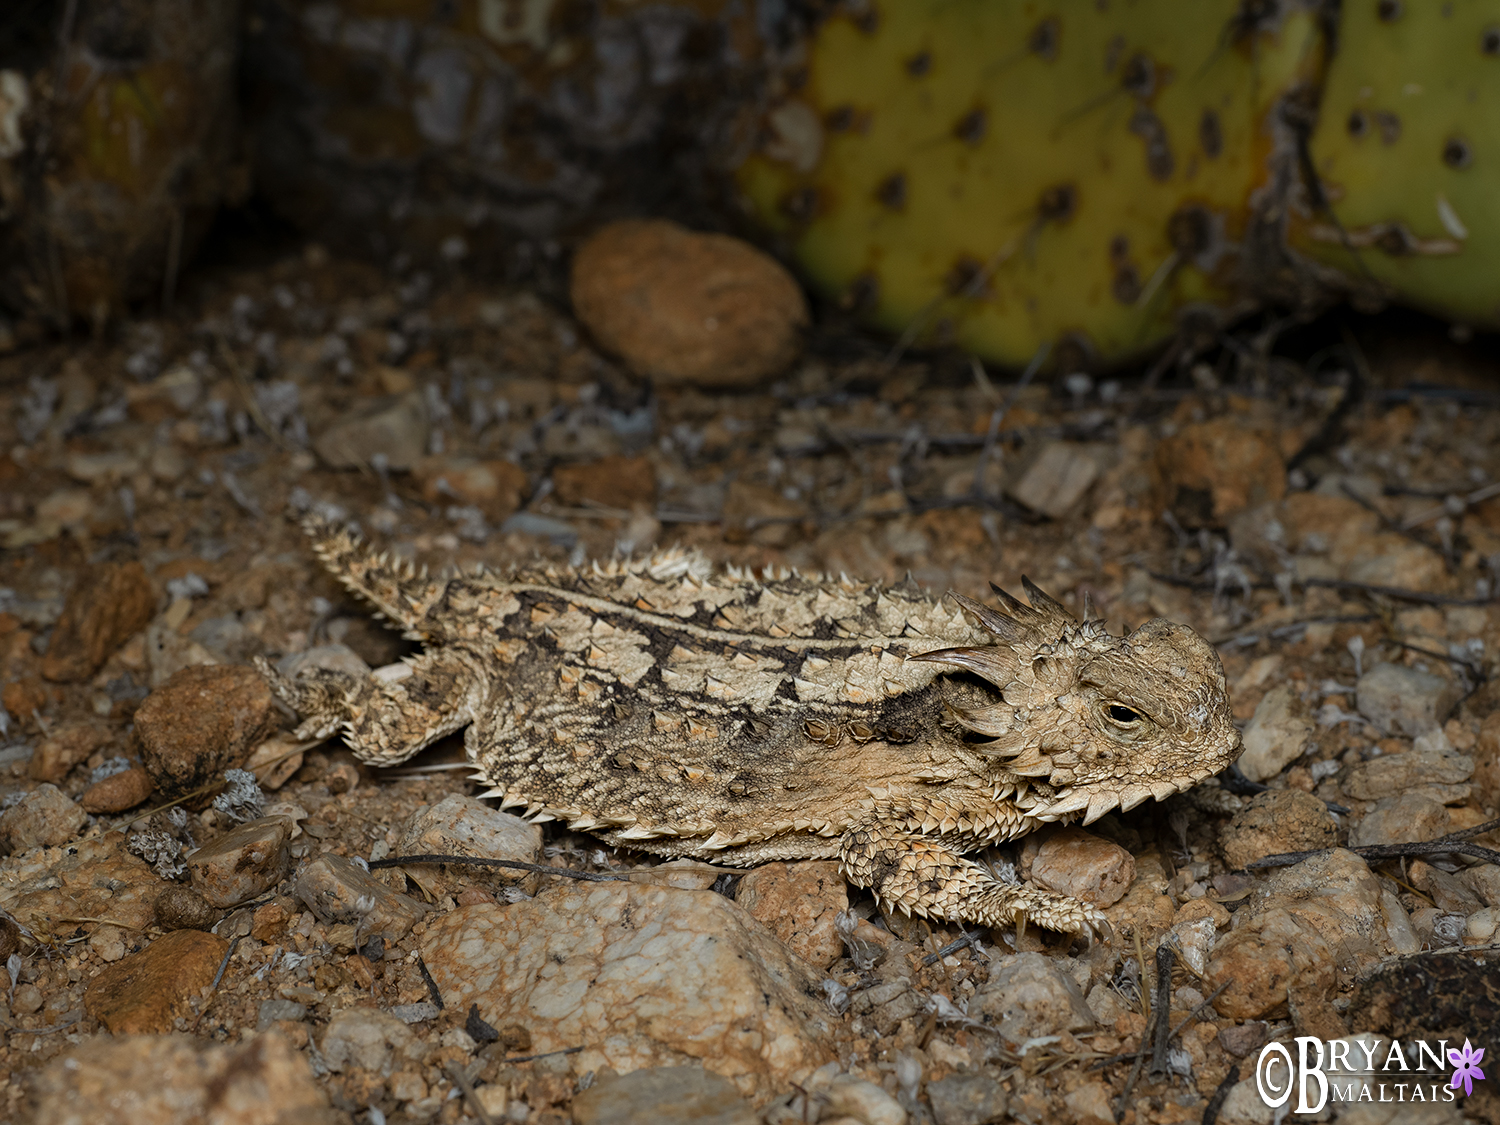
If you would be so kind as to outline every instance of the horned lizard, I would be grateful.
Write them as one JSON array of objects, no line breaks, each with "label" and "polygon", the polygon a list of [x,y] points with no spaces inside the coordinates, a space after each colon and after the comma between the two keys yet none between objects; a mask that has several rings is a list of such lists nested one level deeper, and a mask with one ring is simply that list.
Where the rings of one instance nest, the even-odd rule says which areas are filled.
[{"label": "horned lizard", "polygon": [[1158,619],[1116,638],[1086,608],[1082,623],[1025,579],[1029,606],[995,588],[1003,612],[954,593],[935,599],[910,581],[887,587],[847,579],[717,568],[696,551],[672,550],[580,568],[522,568],[433,579],[375,553],[351,533],[314,520],[306,526],[323,564],[426,651],[369,677],[313,668],[290,680],[259,662],[280,698],[302,717],[298,738],[343,737],[359,759],[379,766],[398,763],[460,728],[484,795],[624,847],[739,866],[788,859],[837,858],[849,882],[871,889],[886,910],[993,926],[1031,923],[1070,932],[1107,930],[1103,914],[1091,904],[997,877],[968,854],[1050,823],[1095,820],[1109,811],[1182,792],[1230,764],[1240,747],[1219,658],[1190,628]]}]

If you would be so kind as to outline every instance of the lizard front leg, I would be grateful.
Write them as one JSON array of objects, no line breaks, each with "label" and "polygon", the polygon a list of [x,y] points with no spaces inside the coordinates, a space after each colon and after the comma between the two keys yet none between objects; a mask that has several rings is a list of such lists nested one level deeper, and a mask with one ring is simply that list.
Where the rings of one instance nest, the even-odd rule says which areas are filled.
[{"label": "lizard front leg", "polygon": [[899,909],[913,914],[958,923],[976,923],[993,927],[1023,926],[1029,922],[1059,932],[1109,933],[1108,920],[1096,907],[1073,898],[1024,885],[1002,882],[979,863],[962,856],[943,838],[924,835],[900,823],[873,819],[846,832],[841,840],[840,859],[842,872],[852,884],[871,889],[885,910]]},{"label": "lizard front leg", "polygon": [[490,688],[483,661],[460,647],[435,648],[392,668],[395,674],[362,676],[321,668],[306,668],[295,677],[285,677],[262,657],[255,664],[278,698],[302,719],[294,734],[299,740],[318,739],[340,734],[359,760],[379,767],[399,764],[440,738],[469,725],[477,717]]}]

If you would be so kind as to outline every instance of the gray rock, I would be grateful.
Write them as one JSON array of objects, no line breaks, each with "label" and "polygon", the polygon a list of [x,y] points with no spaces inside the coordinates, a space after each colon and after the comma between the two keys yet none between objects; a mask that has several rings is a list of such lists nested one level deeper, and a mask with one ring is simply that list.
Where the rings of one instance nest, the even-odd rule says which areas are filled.
[{"label": "gray rock", "polygon": [[759,1119],[753,1108],[741,1099],[731,1081],[697,1066],[676,1066],[638,1070],[624,1076],[600,1079],[573,1099],[571,1108],[575,1125],[756,1125]]},{"label": "gray rock", "polygon": [[391,1013],[374,1008],[356,1007],[339,1012],[330,1021],[319,1048],[327,1067],[334,1072],[356,1067],[378,1072],[385,1077],[402,1068],[404,1063],[421,1059],[423,1048],[415,1033]]},{"label": "gray rock", "polygon": [[346,644],[332,643],[314,647],[284,656],[276,665],[278,672],[289,678],[295,678],[303,669],[318,668],[342,672],[359,677],[368,676],[371,670],[369,665]]},{"label": "gray rock", "polygon": [[826,1121],[851,1120],[868,1125],[906,1125],[907,1113],[898,1101],[879,1086],[851,1074],[841,1073],[839,1063],[829,1063],[819,1068],[799,1084],[813,1103],[821,1107],[821,1119]]},{"label": "gray rock", "polygon": [[1500,907],[1500,865],[1492,864],[1483,864],[1459,872],[1458,879],[1471,890],[1489,907]]},{"label": "gray rock", "polygon": [[832,1055],[832,1015],[823,999],[820,977],[734,902],[713,893],[623,882],[552,884],[535,897],[509,905],[481,904],[457,908],[429,923],[420,951],[449,1009],[465,1012],[472,1003],[492,1027],[521,1022],[530,1033],[534,1054],[584,1045],[571,1064],[579,1072],[609,1067],[621,1073],[695,1058],[729,1077],[742,1096],[764,1098],[785,1089],[790,1081],[827,1061]]},{"label": "gray rock", "polygon": [[968,1014],[996,1028],[1005,1038],[1014,1042],[1093,1026],[1094,1018],[1076,981],[1058,968],[1053,959],[1037,952],[1024,952],[1007,959],[991,972],[991,980],[977,992],[970,1002]]},{"label": "gray rock", "polygon": [[[435,805],[422,807],[408,819],[396,850],[396,855],[454,854],[538,864],[542,857],[542,831],[540,826],[494,808],[477,799],[461,794],[454,794]],[[442,865],[412,865],[405,873],[435,898],[457,893],[467,885],[477,882],[519,887],[529,894],[536,894],[541,876],[533,873]]]},{"label": "gray rock", "polygon": [[427,451],[429,423],[424,397],[419,390],[379,399],[357,413],[334,424],[315,440],[314,448],[319,457],[333,468],[369,467],[376,455],[384,455],[388,469],[409,470]]},{"label": "gray rock", "polygon": [[1269,691],[1260,701],[1243,735],[1244,751],[1238,763],[1245,775],[1255,781],[1264,781],[1275,776],[1305,752],[1315,733],[1316,727],[1300,697],[1289,685],[1280,685]]},{"label": "gray rock", "polygon": [[999,1083],[992,1078],[981,1074],[956,1074],[928,1084],[927,1091],[931,1102],[936,1125],[982,1125],[1003,1118],[1007,1112],[1008,1096]]},{"label": "gray rock", "polygon": [[55,785],[46,782],[0,814],[0,852],[22,852],[38,847],[60,845],[72,840],[88,820],[88,814]]},{"label": "gray rock", "polygon": [[922,1007],[920,1000],[906,980],[895,980],[873,986],[854,995],[851,1007],[855,1014],[870,1017],[881,1035],[890,1034],[902,1020],[912,1018]]},{"label": "gray rock", "polygon": [[264,817],[244,824],[188,856],[187,861],[191,885],[212,907],[227,908],[257,897],[281,881],[288,873],[290,862],[288,847],[293,825],[286,817]]},{"label": "gray rock", "polygon": [[1413,791],[1397,797],[1384,798],[1350,830],[1349,843],[1351,847],[1426,841],[1445,835],[1450,829],[1451,819],[1445,807],[1424,791]]},{"label": "gray rock", "polygon": [[409,896],[398,893],[346,858],[324,853],[308,864],[298,875],[295,890],[297,896],[321,921],[355,923],[361,938],[379,934],[390,944],[399,941],[427,911],[426,907]]},{"label": "gray rock", "polygon": [[1468,781],[1473,776],[1475,765],[1473,758],[1456,753],[1418,749],[1403,753],[1386,755],[1357,763],[1343,771],[1339,784],[1343,794],[1359,800],[1375,800],[1402,795],[1419,788],[1434,787],[1439,789],[1429,795],[1443,803],[1464,801],[1469,795]]},{"label": "gray rock", "polygon": [[1417,736],[1443,724],[1458,701],[1460,693],[1456,684],[1447,679],[1406,666],[1386,663],[1377,665],[1359,679],[1356,691],[1358,712],[1385,732]]},{"label": "gray rock", "polygon": [[278,1021],[301,1021],[306,1017],[308,1009],[305,1005],[290,1000],[275,998],[260,1002],[257,1018],[257,1031],[265,1031]]}]

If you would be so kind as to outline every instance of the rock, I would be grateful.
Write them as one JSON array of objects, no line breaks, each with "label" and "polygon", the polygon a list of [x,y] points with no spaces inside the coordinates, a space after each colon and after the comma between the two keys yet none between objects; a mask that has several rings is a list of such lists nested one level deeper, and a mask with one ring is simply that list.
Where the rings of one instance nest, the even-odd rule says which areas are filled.
[{"label": "rock", "polygon": [[73,768],[84,761],[97,750],[109,744],[113,739],[113,734],[106,726],[90,723],[81,723],[62,728],[42,741],[33,752],[27,771],[30,778],[51,783],[61,782]]},{"label": "rock", "polygon": [[982,1074],[956,1074],[927,1084],[927,1089],[936,1125],[982,1125],[1005,1118],[1009,1096],[995,1078]]},{"label": "rock", "polygon": [[256,1026],[258,1031],[266,1031],[277,1023],[285,1021],[299,1022],[307,1017],[308,1009],[306,1005],[286,999],[272,998],[261,1002],[258,1008]]},{"label": "rock", "polygon": [[1415,737],[1441,725],[1448,717],[1459,699],[1460,691],[1453,681],[1403,665],[1384,663],[1375,666],[1359,678],[1356,691],[1358,712],[1384,732]]},{"label": "rock", "polygon": [[413,474],[427,503],[445,507],[453,504],[478,506],[489,521],[500,522],[519,509],[523,495],[528,491],[529,479],[525,470],[513,462],[502,460],[476,460],[445,456],[424,458],[414,467]]},{"label": "rock", "polygon": [[1440,911],[1469,915],[1483,908],[1485,904],[1480,899],[1460,878],[1420,860],[1413,859],[1408,869],[1408,877],[1412,886],[1429,897]]},{"label": "rock", "polygon": [[305,670],[314,668],[346,673],[355,677],[367,677],[371,672],[371,668],[359,655],[346,645],[337,643],[316,646],[283,656],[276,664],[277,671],[287,678],[294,679]]},{"label": "rock", "polygon": [[1470,788],[1465,784],[1474,773],[1474,761],[1471,757],[1450,752],[1418,749],[1402,753],[1385,755],[1356,763],[1342,771],[1338,783],[1343,794],[1358,800],[1380,800],[1434,787],[1439,791],[1426,794],[1442,802],[1466,800]]},{"label": "rock", "polygon": [[156,593],[142,565],[137,561],[100,564],[86,569],[74,588],[55,627],[40,670],[45,679],[61,682],[77,682],[92,676],[117,649],[149,623],[155,611]]},{"label": "rock", "polygon": [[1062,518],[1080,501],[1098,476],[1099,464],[1085,446],[1065,441],[1051,441],[1046,444],[1015,481],[1006,487],[1009,495],[1034,512],[1056,520]]},{"label": "rock", "polygon": [[740,1098],[732,1082],[699,1066],[674,1066],[639,1070],[623,1076],[601,1077],[574,1097],[570,1107],[576,1125],[758,1125],[759,1115]]},{"label": "rock", "polygon": [[1218,1035],[1218,1040],[1227,1053],[1237,1058],[1244,1058],[1257,1051],[1268,1041],[1271,1025],[1264,1021],[1251,1020],[1233,1026],[1221,1029]]},{"label": "rock", "polygon": [[735,903],[715,894],[628,883],[549,886],[535,898],[506,906],[487,904],[462,907],[430,923],[421,953],[448,1007],[462,1011],[476,1003],[484,1020],[497,1027],[519,1022],[529,1030],[535,1054],[584,1044],[573,1066],[580,1072],[610,1067],[621,1073],[692,1058],[732,1081],[743,1096],[767,1096],[829,1059],[831,1016],[822,1000],[821,981]]},{"label": "rock", "polygon": [[1262,1018],[1286,1006],[1289,989],[1300,995],[1331,995],[1336,973],[1361,971],[1387,956],[1415,952],[1419,946],[1403,909],[1393,893],[1384,889],[1363,860],[1346,850],[1336,850],[1279,871],[1267,878],[1233,916],[1233,927],[1214,948],[1206,973],[1212,985],[1228,984],[1215,1006],[1220,1015],[1237,1020]]},{"label": "rock", "polygon": [[155,920],[163,930],[172,931],[186,929],[209,930],[223,914],[222,910],[212,905],[198,892],[188,887],[169,885],[157,897],[153,906]]},{"label": "rock", "polygon": [[1459,881],[1476,895],[1486,907],[1500,907],[1500,864],[1482,864],[1462,870],[1458,876]]},{"label": "rock", "polygon": [[1102,1081],[1094,1080],[1079,1085],[1065,1095],[1063,1101],[1075,1125],[1116,1125],[1110,1089]]},{"label": "rock", "polygon": [[1135,861],[1128,851],[1116,844],[1072,826],[1053,831],[1040,844],[1031,863],[1031,880],[1042,888],[1103,906],[1111,906],[1124,897],[1135,878]]},{"label": "rock", "polygon": [[87,813],[53,784],[43,783],[19,802],[0,812],[0,851],[20,852],[39,847],[61,845],[73,839],[88,820]]},{"label": "rock", "polygon": [[[162,794],[170,800],[221,778],[225,770],[243,767],[253,748],[276,729],[280,721],[267,683],[253,668],[237,665],[203,665],[181,669],[145,699],[135,713],[136,734],[140,741],[143,765]],[[190,808],[201,809],[212,801],[212,793],[190,801]]]},{"label": "rock", "polygon": [[1299,789],[1267,790],[1256,795],[1220,830],[1219,844],[1230,869],[1243,869],[1256,860],[1272,855],[1337,846],[1338,825],[1325,802]]},{"label": "rock", "polygon": [[80,797],[79,803],[85,812],[96,815],[119,813],[135,807],[148,799],[154,790],[150,777],[142,767],[136,766],[105,778],[91,785]]},{"label": "rock", "polygon": [[795,280],[775,260],[738,239],[718,234],[693,232],[664,220],[627,220],[603,226],[576,251],[572,267],[571,296],[575,313],[602,348],[621,357],[636,373],[662,384],[688,383],[723,388],[755,386],[783,371],[797,356],[809,318],[805,299]]},{"label": "rock", "polygon": [[[1252,1076],[1235,1084],[1222,1104],[1218,1116],[1218,1125],[1272,1125],[1275,1120],[1275,1111],[1268,1106],[1259,1092],[1256,1079]],[[1246,1067],[1241,1066],[1241,1073],[1245,1073]]]},{"label": "rock", "polygon": [[1466,946],[1490,946],[1500,928],[1500,911],[1495,908],[1485,908],[1475,912],[1468,916],[1465,926],[1463,941]]},{"label": "rock", "polygon": [[856,992],[852,998],[851,1011],[857,1016],[867,1017],[866,1022],[872,1023],[880,1035],[889,1035],[897,1029],[902,1021],[913,1018],[922,1008],[922,1002],[907,980],[898,978]]},{"label": "rock", "polygon": [[276,735],[259,743],[252,751],[246,761],[243,768],[255,775],[258,783],[263,790],[272,791],[279,789],[294,776],[304,763],[304,747],[308,744],[296,742],[289,735]]},{"label": "rock", "polygon": [[1094,1018],[1075,979],[1060,970],[1055,960],[1037,952],[1023,952],[995,963],[991,969],[990,979],[969,1001],[968,1016],[982,1020],[1010,1041],[1018,1044],[1030,1038],[1093,1027]]},{"label": "rock", "polygon": [[1495,808],[1500,805],[1500,708],[1488,714],[1481,726],[1473,753],[1475,768],[1473,780],[1476,790],[1476,795],[1482,807]]},{"label": "rock", "polygon": [[1290,685],[1280,685],[1271,689],[1260,701],[1243,735],[1244,750],[1238,762],[1241,770],[1254,781],[1265,781],[1277,775],[1287,766],[1302,756],[1316,733],[1316,727],[1298,693]]},{"label": "rock", "polygon": [[851,1074],[839,1073],[839,1064],[831,1063],[821,1067],[800,1084],[811,1102],[821,1106],[821,1121],[849,1120],[867,1125],[906,1125],[907,1113],[896,1100],[879,1086]]},{"label": "rock", "polygon": [[[426,907],[408,896],[394,891],[348,859],[324,853],[305,866],[297,876],[295,894],[321,921],[356,923],[361,939],[378,934],[391,944],[400,940],[427,911]],[[368,900],[369,910],[361,909],[361,900]]]},{"label": "rock", "polygon": [[212,906],[223,909],[257,897],[277,884],[286,876],[290,866],[289,843],[292,826],[284,817],[264,817],[243,824],[186,857],[191,885]]},{"label": "rock", "polygon": [[1177,905],[1167,893],[1168,880],[1161,855],[1155,852],[1144,852],[1133,857],[1136,865],[1136,876],[1129,890],[1121,900],[1106,910],[1107,919],[1115,932],[1132,941],[1138,933],[1144,946],[1153,947],[1159,938],[1173,923]]},{"label": "rock", "polygon": [[197,641],[178,632],[178,628],[187,618],[192,608],[190,600],[184,598],[175,601],[149,624],[144,633],[144,644],[149,671],[149,684],[154,689],[160,687],[179,671],[189,667],[219,664],[219,660]]},{"label": "rock", "polygon": [[162,936],[141,951],[103,969],[89,985],[83,997],[86,1012],[116,1035],[172,1032],[176,1018],[193,1016],[193,1001],[200,999],[200,990],[211,984],[228,949],[227,940],[196,929],[181,929]]},{"label": "rock", "polygon": [[1225,527],[1230,516],[1243,510],[1280,499],[1286,494],[1286,467],[1274,436],[1244,428],[1228,417],[1187,425],[1158,444],[1153,456],[1157,509],[1169,509],[1184,527]]},{"label": "rock", "polygon": [[617,509],[654,508],[657,484],[653,464],[648,457],[607,456],[595,462],[559,465],[552,474],[556,497],[563,503],[574,507],[590,503]]},{"label": "rock", "polygon": [[387,1077],[407,1064],[420,1061],[424,1050],[415,1033],[395,1015],[377,1008],[361,1006],[346,1009],[335,1015],[329,1023],[319,1048],[329,1069],[337,1073],[353,1068],[361,1068]]},{"label": "rock", "polygon": [[153,923],[152,904],[164,884],[144,861],[124,850],[125,833],[116,831],[69,841],[65,847],[43,849],[13,856],[5,862],[5,879],[0,884],[0,907],[10,912],[18,922],[37,932],[55,930],[61,917],[108,917],[139,934]]},{"label": "rock", "polygon": [[332,1125],[345,1118],[333,1111],[304,1059],[282,1035],[271,1032],[229,1045],[179,1034],[111,1040],[103,1037],[90,1038],[53,1060],[35,1079],[23,1125],[109,1125],[119,1122],[141,1125]]},{"label": "rock", "polygon": [[839,913],[848,909],[848,888],[836,861],[805,861],[788,863],[769,863],[751,870],[741,879],[735,895],[735,901],[779,937],[796,954],[816,968],[826,969],[844,953],[843,944],[835,926],[835,919]]},{"label": "rock", "polygon": [[1382,799],[1350,829],[1349,842],[1350,847],[1425,841],[1447,834],[1450,829],[1450,819],[1447,808],[1425,792],[1418,790],[1401,795]]},{"label": "rock", "polygon": [[335,423],[316,438],[313,449],[325,463],[334,468],[372,468],[376,456],[384,456],[386,468],[399,471],[411,470],[427,452],[429,422],[424,396],[418,389],[404,394],[381,397]]},{"label": "rock", "polygon": [[[435,805],[421,807],[406,821],[395,855],[454,854],[538,864],[542,861],[542,827],[462,794],[454,794]],[[402,870],[434,898],[457,894],[470,885],[518,886],[528,894],[535,894],[540,884],[540,875],[513,870],[491,869],[444,865],[416,864]]]}]

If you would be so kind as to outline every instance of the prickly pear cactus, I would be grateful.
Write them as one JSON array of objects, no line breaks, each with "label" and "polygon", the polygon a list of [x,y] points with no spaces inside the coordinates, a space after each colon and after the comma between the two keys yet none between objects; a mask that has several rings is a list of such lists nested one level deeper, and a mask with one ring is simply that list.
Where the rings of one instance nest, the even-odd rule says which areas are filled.
[{"label": "prickly pear cactus", "polygon": [[1392,297],[1471,325],[1500,327],[1500,2],[1479,0],[1361,0],[1344,4],[1337,33],[1337,52],[1329,67],[1309,156],[1328,206],[1300,214],[1291,227],[1290,242],[1298,252],[1339,268],[1354,291]]},{"label": "prickly pear cactus", "polygon": [[783,237],[813,283],[907,341],[949,342],[1004,363],[1023,364],[1044,344],[1063,344],[1061,361],[1119,361],[1162,341],[1185,310],[1223,311],[1246,290],[1244,274],[1264,268],[1253,244],[1269,224],[1276,243],[1285,217],[1262,202],[1281,197],[1298,159],[1284,107],[1307,99],[1323,68],[1323,40],[1313,13],[1299,3],[1244,4],[1237,0],[1023,3],[998,0],[884,0],[844,9],[821,25],[772,102],[757,150],[740,166],[739,183],[755,212]]}]

